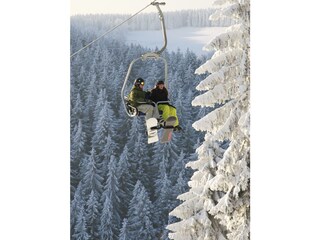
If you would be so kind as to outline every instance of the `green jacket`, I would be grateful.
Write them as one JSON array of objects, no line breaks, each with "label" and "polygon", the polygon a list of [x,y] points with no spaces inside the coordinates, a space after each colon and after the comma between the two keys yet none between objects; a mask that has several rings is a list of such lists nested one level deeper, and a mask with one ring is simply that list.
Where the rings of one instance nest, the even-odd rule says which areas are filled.
[{"label": "green jacket", "polygon": [[129,94],[128,99],[131,105],[134,105],[132,106],[136,107],[141,104],[146,102],[146,92],[145,92],[141,89],[138,87],[134,86]]}]

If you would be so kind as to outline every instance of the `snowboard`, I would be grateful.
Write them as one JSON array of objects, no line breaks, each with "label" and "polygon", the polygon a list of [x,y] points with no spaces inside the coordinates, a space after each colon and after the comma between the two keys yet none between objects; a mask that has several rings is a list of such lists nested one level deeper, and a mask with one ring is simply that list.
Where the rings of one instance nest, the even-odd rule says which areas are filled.
[{"label": "snowboard", "polygon": [[161,140],[161,143],[165,143],[171,141],[173,129],[174,129],[174,125],[177,119],[175,118],[177,117],[171,116],[166,120],[165,124]]},{"label": "snowboard", "polygon": [[147,132],[148,138],[148,144],[154,143],[159,141],[157,128],[158,122],[156,118],[151,118],[147,120],[146,121]]}]

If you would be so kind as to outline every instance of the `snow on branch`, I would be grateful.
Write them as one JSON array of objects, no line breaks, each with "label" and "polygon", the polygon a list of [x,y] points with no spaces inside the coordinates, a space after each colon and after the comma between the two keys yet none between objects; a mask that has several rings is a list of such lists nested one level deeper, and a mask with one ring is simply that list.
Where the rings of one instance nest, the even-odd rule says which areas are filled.
[{"label": "snow on branch", "polygon": [[218,212],[227,213],[228,209],[231,205],[231,201],[229,197],[230,193],[230,189],[219,201],[214,207],[210,209],[209,213],[212,215],[214,215],[218,213]]},{"label": "snow on branch", "polygon": [[223,66],[227,67],[228,66],[232,66],[240,63],[243,56],[243,50],[239,48],[234,48],[230,49],[228,48],[225,50],[221,51],[217,51],[210,60],[209,60],[204,64],[199,67],[195,72],[197,74],[203,74],[207,72],[212,73],[219,71]]},{"label": "snow on branch", "polygon": [[213,237],[215,235],[212,228],[210,227],[212,224],[210,220],[206,211],[201,211],[193,216],[193,217],[188,218],[180,222],[171,224],[172,225],[167,226],[167,229],[172,231],[175,233],[169,233],[169,237],[170,239],[181,240],[193,240],[197,239],[206,240],[224,240],[226,239]]},{"label": "snow on branch", "polygon": [[237,20],[239,19],[239,13],[241,6],[237,1],[235,2],[227,5],[223,5],[223,6],[214,10],[216,10],[211,16],[210,14],[209,20],[214,21],[219,19],[223,16],[228,17],[232,19]]},{"label": "snow on branch", "polygon": [[240,23],[248,22],[249,20],[248,16],[250,8],[250,1],[246,0],[243,2],[245,3],[240,3],[237,1],[233,3],[224,5],[220,7],[214,9],[214,11],[212,15],[210,15],[209,20],[213,21],[213,22],[217,21],[222,18],[225,17],[233,19],[235,22]]},{"label": "snow on branch", "polygon": [[211,42],[207,44],[204,48],[205,51],[213,51],[229,47],[235,47],[240,48],[244,47],[247,43],[246,39],[244,36],[249,34],[249,29],[246,29],[244,24],[237,24],[227,28],[223,33],[214,38]]},{"label": "snow on branch", "polygon": [[245,89],[246,91],[246,86],[241,84],[242,78],[238,78],[236,79],[231,79],[227,82],[223,84],[224,83],[219,83],[214,86],[212,90],[210,90],[203,94],[196,97],[192,102],[193,106],[206,106],[211,107],[218,103],[219,104],[223,104],[228,101],[232,99],[235,99],[239,97],[239,94],[242,94]]},{"label": "snow on branch", "polygon": [[195,88],[199,91],[209,90],[213,88],[216,84],[223,82],[225,76],[224,73],[226,70],[226,68],[222,68],[222,69],[218,71],[213,73],[207,77],[207,78],[200,82],[200,84]]},{"label": "snow on branch", "polygon": [[[213,142],[209,141],[205,141],[196,151],[199,156],[202,156],[197,161],[193,161],[186,164],[186,167],[190,167],[194,170],[200,169],[198,170],[203,171],[209,168],[213,169],[216,165],[222,158],[224,151],[222,148],[220,148],[218,143],[214,141]],[[212,134],[211,133],[207,133],[205,137],[205,139],[211,138]]]},{"label": "snow on branch", "polygon": [[250,115],[248,111],[247,113],[243,114],[240,118],[238,122],[239,125],[241,130],[246,137],[249,138],[250,136]]},{"label": "snow on branch", "polygon": [[223,83],[232,78],[234,78],[240,74],[240,70],[239,65],[236,65],[228,67],[223,66],[220,70],[209,75],[209,76],[199,83],[199,85],[195,88],[199,91],[204,91],[208,90],[213,89],[216,84]]},{"label": "snow on branch", "polygon": [[[225,192],[233,190],[232,194],[236,199],[241,189],[243,191],[247,190],[249,177],[249,169],[247,165],[248,155],[248,149],[247,142],[246,138],[239,138],[239,142],[231,142],[229,148],[225,153],[222,160],[218,163],[217,176],[213,178],[208,182],[209,186],[212,191],[223,191]],[[241,133],[237,133],[237,134],[241,136]]]},{"label": "snow on branch", "polygon": [[246,240],[249,239],[249,229],[250,231],[249,222],[249,215],[248,208],[250,204],[249,199],[249,194],[245,193],[241,201],[240,199],[233,202],[233,212],[226,214],[221,212],[215,215],[216,216],[215,218],[220,220],[220,223],[227,227],[227,229],[229,232],[227,235],[228,239]]},{"label": "snow on branch", "polygon": [[181,219],[185,219],[190,217],[194,215],[198,212],[203,208],[204,200],[205,199],[201,199],[199,202],[199,198],[195,197],[197,196],[195,194],[194,197],[184,202],[169,213],[169,215],[174,216],[175,216]]},{"label": "snow on branch", "polygon": [[221,107],[210,113],[201,119],[195,122],[192,126],[198,131],[208,131],[214,133],[216,133],[220,128],[226,121],[230,115],[230,114],[235,103],[236,102],[232,100]]},{"label": "snow on branch", "polygon": [[192,192],[188,192],[181,194],[176,198],[182,201],[185,201],[193,198],[197,196]]},{"label": "snow on branch", "polygon": [[212,157],[211,152],[209,149],[210,153],[209,152],[208,156],[204,156],[203,158],[199,159],[196,161],[189,162],[186,166],[192,168],[194,170],[200,169],[208,167],[213,168],[211,167],[215,167],[216,163],[213,160],[213,155]]},{"label": "snow on branch", "polygon": [[210,107],[214,106],[215,103],[223,103],[229,98],[227,95],[226,86],[222,84],[217,84],[213,89],[213,90],[208,91],[205,93],[197,97],[192,101],[192,105],[195,106],[206,106]]},{"label": "snow on branch", "polygon": [[213,175],[211,173],[209,168],[206,169],[208,170],[203,171],[199,171],[195,174],[193,176],[191,180],[193,180],[188,182],[188,185],[193,189],[193,193],[199,196],[209,196],[210,194],[209,190],[206,188],[204,188],[205,183],[209,181],[213,178]]}]

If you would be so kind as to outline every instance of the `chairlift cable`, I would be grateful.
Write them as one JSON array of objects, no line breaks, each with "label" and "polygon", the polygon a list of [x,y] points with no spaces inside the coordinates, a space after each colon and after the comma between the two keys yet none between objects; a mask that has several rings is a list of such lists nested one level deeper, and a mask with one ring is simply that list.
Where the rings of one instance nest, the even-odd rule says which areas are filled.
[{"label": "chairlift cable", "polygon": [[116,29],[122,25],[130,20],[144,10],[155,3],[158,0],[155,0],[149,4],[145,7],[137,12],[127,19],[114,27],[97,38],[74,53],[69,57],[71,58],[94,43],[95,42],[102,38],[103,37]]}]

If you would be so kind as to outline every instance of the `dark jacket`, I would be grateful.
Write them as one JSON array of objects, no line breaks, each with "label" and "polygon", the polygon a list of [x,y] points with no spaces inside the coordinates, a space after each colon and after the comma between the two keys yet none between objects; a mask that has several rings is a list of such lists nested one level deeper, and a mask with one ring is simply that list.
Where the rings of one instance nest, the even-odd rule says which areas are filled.
[{"label": "dark jacket", "polygon": [[134,86],[129,94],[128,99],[131,105],[133,105],[135,107],[144,103],[147,101],[146,98],[146,92],[143,91],[143,90],[136,86]]},{"label": "dark jacket", "polygon": [[158,103],[156,102],[163,101],[169,101],[168,96],[168,92],[166,88],[162,88],[164,89],[162,90],[158,88],[155,88],[151,90],[151,94],[150,98],[152,101]]}]

